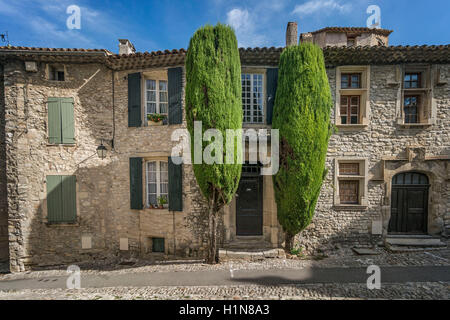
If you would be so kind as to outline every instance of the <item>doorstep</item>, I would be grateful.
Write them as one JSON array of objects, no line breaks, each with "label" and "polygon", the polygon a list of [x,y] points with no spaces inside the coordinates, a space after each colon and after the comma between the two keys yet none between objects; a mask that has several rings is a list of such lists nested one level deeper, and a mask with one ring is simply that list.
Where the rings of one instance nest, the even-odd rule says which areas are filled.
[{"label": "doorstep", "polygon": [[284,250],[280,248],[270,249],[238,249],[224,248],[219,250],[219,258],[225,260],[232,260],[239,259],[255,261],[258,260],[262,260],[268,258],[285,258],[286,256]]},{"label": "doorstep", "polygon": [[447,245],[440,240],[442,239],[438,236],[422,235],[408,235],[405,234],[401,235],[387,235],[385,241],[386,245],[393,246],[399,246],[420,247],[444,247]]}]

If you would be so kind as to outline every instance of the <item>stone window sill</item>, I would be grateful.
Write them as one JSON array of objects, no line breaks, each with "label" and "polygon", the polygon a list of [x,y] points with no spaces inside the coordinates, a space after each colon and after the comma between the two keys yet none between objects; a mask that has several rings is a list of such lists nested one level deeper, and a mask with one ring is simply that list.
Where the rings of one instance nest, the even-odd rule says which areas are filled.
[{"label": "stone window sill", "polygon": [[432,125],[431,123],[408,123],[410,124],[405,123],[401,123],[399,124],[400,128],[405,129],[420,129],[428,127]]},{"label": "stone window sill", "polygon": [[67,222],[59,222],[61,223],[53,222],[47,222],[45,223],[47,227],[79,227],[80,225],[78,221],[76,222],[71,223]]},{"label": "stone window sill", "polygon": [[367,205],[363,205],[339,204],[335,204],[333,207],[334,210],[341,211],[362,211],[367,209],[368,207]]},{"label": "stone window sill", "polygon": [[336,126],[338,129],[349,130],[358,130],[366,128],[369,125],[365,124],[336,124]]},{"label": "stone window sill", "polygon": [[53,144],[47,143],[46,146],[49,147],[55,147],[59,146],[66,147],[75,147],[77,146],[76,143],[72,144]]},{"label": "stone window sill", "polygon": [[144,207],[144,211],[150,213],[169,213],[169,212],[168,208],[158,209],[160,208],[150,208],[146,207],[145,209]]}]

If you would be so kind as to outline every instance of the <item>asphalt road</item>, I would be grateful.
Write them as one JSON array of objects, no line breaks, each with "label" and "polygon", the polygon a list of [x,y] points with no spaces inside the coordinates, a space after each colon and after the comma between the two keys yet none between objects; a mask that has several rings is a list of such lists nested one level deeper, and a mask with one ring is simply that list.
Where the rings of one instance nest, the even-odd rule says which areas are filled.
[{"label": "asphalt road", "polygon": [[[81,271],[81,288],[120,287],[124,286],[131,287],[158,286],[201,286],[224,285],[276,285],[299,284],[334,283],[365,283],[370,275],[366,272],[366,268],[307,268],[295,270],[249,270],[219,271],[185,272],[148,272],[105,275],[84,275]],[[409,266],[407,267],[381,267],[381,283],[430,282],[445,281],[450,282],[450,266]],[[44,289],[53,288],[65,288],[68,276],[47,277],[27,279],[7,280],[0,281],[0,290]]]}]

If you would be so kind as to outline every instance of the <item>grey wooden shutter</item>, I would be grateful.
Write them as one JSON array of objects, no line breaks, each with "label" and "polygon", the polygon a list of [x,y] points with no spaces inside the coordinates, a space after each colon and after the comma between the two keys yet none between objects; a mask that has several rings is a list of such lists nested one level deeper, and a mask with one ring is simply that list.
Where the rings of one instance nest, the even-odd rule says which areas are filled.
[{"label": "grey wooden shutter", "polygon": [[60,98],[61,114],[61,120],[62,142],[64,144],[75,144],[74,133],[74,103],[73,98]]},{"label": "grey wooden shutter", "polygon": [[183,211],[182,188],[182,164],[177,165],[171,160],[176,157],[169,157],[168,166],[168,172],[169,182],[168,180],[169,188],[169,211]]},{"label": "grey wooden shutter", "polygon": [[128,74],[128,127],[140,127],[142,123],[141,114],[141,73],[134,73],[132,74]]},{"label": "grey wooden shutter", "polygon": [[278,74],[278,68],[271,68],[267,69],[267,102],[267,107],[266,118],[267,124],[272,124],[273,109],[275,100],[277,86]]},{"label": "grey wooden shutter", "polygon": [[169,105],[168,116],[169,120],[169,124],[182,124],[182,67],[178,67],[176,68],[168,68],[168,87]]},{"label": "grey wooden shutter", "polygon": [[142,176],[142,158],[136,157],[134,158],[130,158],[130,205],[131,209],[141,210],[143,207],[143,199]]},{"label": "grey wooden shutter", "polygon": [[58,144],[62,143],[61,119],[61,110],[60,99],[51,97],[52,98],[48,98],[48,126],[49,144]]}]

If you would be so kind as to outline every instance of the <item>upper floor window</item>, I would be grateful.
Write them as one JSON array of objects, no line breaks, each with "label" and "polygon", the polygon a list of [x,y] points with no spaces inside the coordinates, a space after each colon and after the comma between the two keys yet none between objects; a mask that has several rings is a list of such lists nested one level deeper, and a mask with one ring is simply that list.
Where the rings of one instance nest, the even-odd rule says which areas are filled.
[{"label": "upper floor window", "polygon": [[404,87],[405,89],[416,88],[421,88],[421,74],[419,73],[405,73],[404,80]]},{"label": "upper floor window", "polygon": [[264,121],[263,86],[263,74],[256,74],[244,73],[241,75],[242,91],[243,123],[263,123]]},{"label": "upper floor window", "polygon": [[49,80],[58,81],[65,81],[65,77],[64,68],[65,67],[51,66],[49,68],[48,78]]},{"label": "upper floor window", "polygon": [[158,80],[146,79],[146,114],[168,114],[168,85],[167,80]]},{"label": "upper floor window", "polygon": [[349,74],[351,73],[345,73],[341,74],[341,87],[342,89],[355,88],[361,88],[361,74],[359,73]]},{"label": "upper floor window", "polygon": [[419,110],[420,96],[416,95],[408,95],[404,96],[404,113],[405,117],[404,122],[407,123],[419,123]]},{"label": "upper floor window", "polygon": [[356,39],[353,37],[348,37],[347,40],[347,45],[348,47],[352,47],[356,45]]},{"label": "upper floor window", "polygon": [[147,189],[147,206],[157,206],[161,203],[161,199],[165,199],[164,204],[165,206],[168,202],[168,162],[164,161],[148,161],[146,171]]},{"label": "upper floor window", "polygon": [[357,124],[359,123],[360,103],[360,96],[343,96],[345,95],[341,96],[340,110],[341,124]]}]

